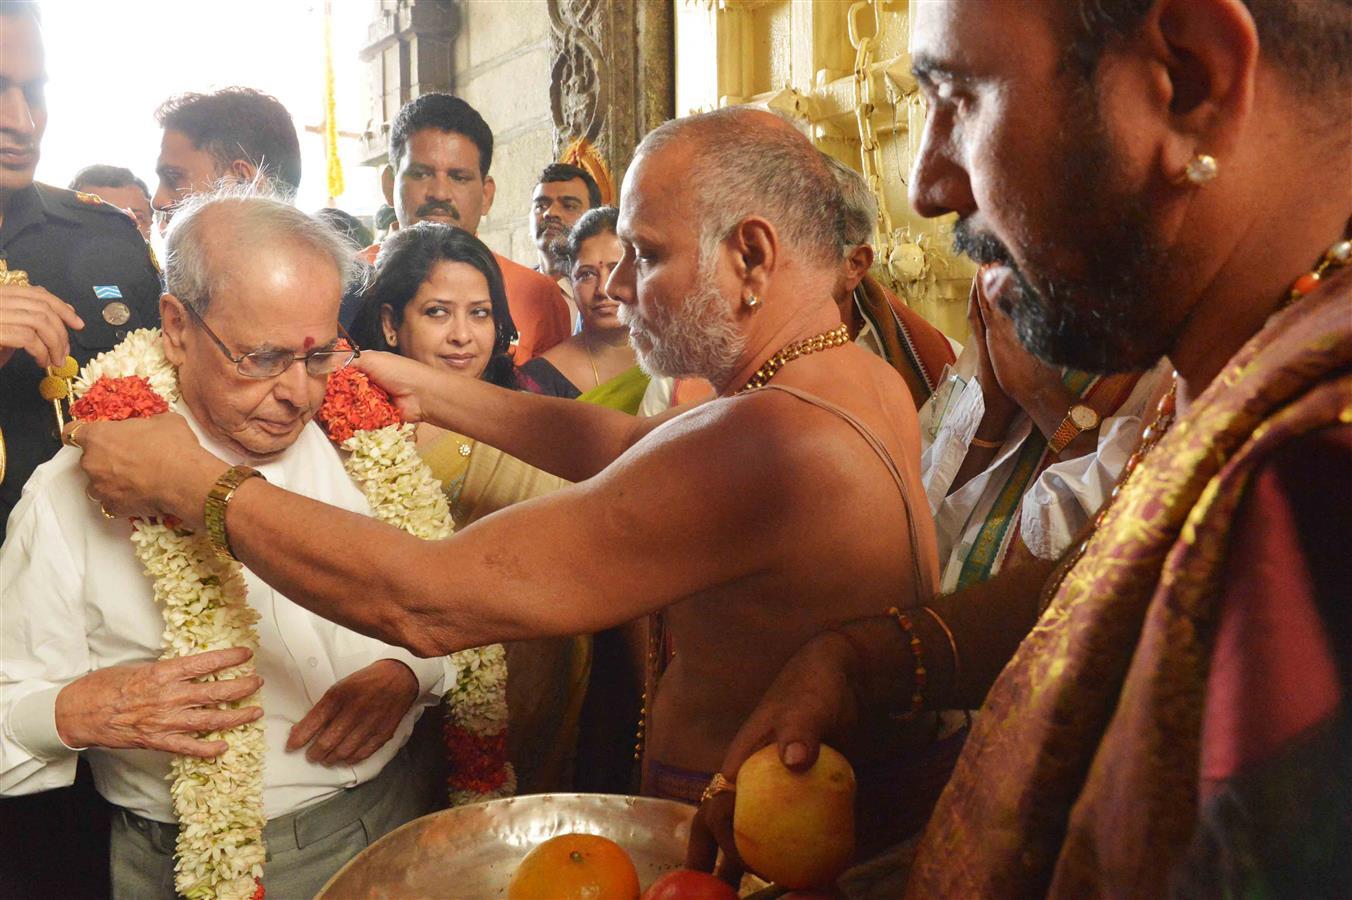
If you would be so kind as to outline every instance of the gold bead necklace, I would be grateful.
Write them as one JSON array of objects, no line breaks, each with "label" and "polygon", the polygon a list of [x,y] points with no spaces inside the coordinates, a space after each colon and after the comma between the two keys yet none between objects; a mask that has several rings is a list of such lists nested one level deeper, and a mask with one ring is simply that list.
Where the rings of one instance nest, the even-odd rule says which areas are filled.
[{"label": "gold bead necklace", "polygon": [[782,348],[763,363],[742,388],[736,392],[737,395],[761,388],[766,385],[785,364],[803,356],[844,345],[849,341],[847,326],[843,323],[838,326],[825,332],[790,344]]}]

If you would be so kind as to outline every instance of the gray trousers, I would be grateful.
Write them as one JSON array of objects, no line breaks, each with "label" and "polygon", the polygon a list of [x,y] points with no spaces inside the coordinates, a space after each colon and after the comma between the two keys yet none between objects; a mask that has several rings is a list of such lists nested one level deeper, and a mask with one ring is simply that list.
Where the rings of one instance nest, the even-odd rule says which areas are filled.
[{"label": "gray trousers", "polygon": [[[425,778],[416,777],[405,746],[375,779],[300,811],[268,822],[263,833],[267,849],[263,883],[269,900],[309,900],[351,858],[387,832],[434,809],[435,803]],[[113,813],[110,862],[113,895],[116,900],[141,900],[145,898],[175,899],[173,864],[178,826],[152,821],[120,809]]]}]

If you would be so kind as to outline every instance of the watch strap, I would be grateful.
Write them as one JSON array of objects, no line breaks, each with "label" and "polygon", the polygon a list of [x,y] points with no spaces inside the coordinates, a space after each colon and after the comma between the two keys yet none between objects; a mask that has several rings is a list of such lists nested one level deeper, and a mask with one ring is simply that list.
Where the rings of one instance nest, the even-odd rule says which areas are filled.
[{"label": "watch strap", "polygon": [[228,505],[240,485],[251,477],[266,478],[259,472],[250,466],[234,465],[219,477],[207,495],[204,505],[204,517],[209,541],[213,549],[220,558],[232,560],[236,559],[230,546],[226,526],[226,513]]},{"label": "watch strap", "polygon": [[[1077,403],[1072,406],[1063,420],[1048,441],[1048,451],[1054,455],[1059,454],[1070,442],[1083,432],[1097,427],[1101,420],[1096,410],[1082,403]],[[1086,427],[1081,427],[1075,420],[1075,413],[1076,409],[1084,409],[1092,417],[1093,423]]]}]

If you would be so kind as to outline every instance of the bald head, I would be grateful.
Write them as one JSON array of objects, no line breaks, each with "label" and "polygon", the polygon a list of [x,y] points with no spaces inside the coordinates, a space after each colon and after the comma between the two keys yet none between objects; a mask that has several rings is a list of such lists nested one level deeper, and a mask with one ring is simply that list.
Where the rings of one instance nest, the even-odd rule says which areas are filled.
[{"label": "bald head", "polygon": [[294,247],[330,261],[342,285],[347,285],[356,267],[349,245],[332,227],[299,211],[295,207],[255,185],[226,185],[215,191],[192,196],[178,208],[167,237],[166,290],[203,315],[213,294],[220,295],[226,281],[251,272],[248,262],[259,249],[280,245]]},{"label": "bald head", "polygon": [[745,107],[733,107],[667,122],[647,135],[636,154],[669,165],[671,182],[689,188],[691,211],[700,230],[702,254],[706,257],[740,222],[755,215],[766,219],[801,258],[832,267],[840,262],[844,227],[838,184],[817,150],[792,124],[777,115]]}]

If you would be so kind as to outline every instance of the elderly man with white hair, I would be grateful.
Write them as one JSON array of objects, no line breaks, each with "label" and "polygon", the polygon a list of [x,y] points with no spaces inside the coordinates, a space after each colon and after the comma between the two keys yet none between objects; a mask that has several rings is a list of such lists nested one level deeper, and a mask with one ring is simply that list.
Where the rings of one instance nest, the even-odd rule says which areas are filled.
[{"label": "elderly man with white hair", "polygon": [[[644,368],[667,376],[703,376],[721,396],[689,412],[642,419],[586,404],[512,392],[386,354],[364,354],[357,363],[393,394],[405,413],[476,438],[579,484],[487,516],[444,541],[422,541],[250,478],[233,497],[226,520],[231,551],[268,581],[322,615],[430,656],[502,640],[591,632],[654,612],[644,754],[644,792],[697,802],[710,784],[729,741],[782,662],[812,634],[871,611],[905,602],[925,604],[938,582],[935,540],[920,481],[918,423],[901,377],[885,362],[850,342],[831,293],[842,266],[843,227],[836,182],[815,148],[789,124],[765,112],[735,108],[666,123],[646,137],[626,175],[617,231],[625,252],[608,283]],[[201,528],[203,500],[230,462],[200,448],[183,425],[167,414],[147,420],[91,423],[79,433],[92,492],[117,513],[169,512]],[[872,748],[881,757],[930,752],[933,723],[917,717]],[[862,792],[880,801],[887,793],[860,764]],[[892,793],[910,797],[923,789],[911,782]],[[670,665],[661,635],[665,631],[676,650]]]},{"label": "elderly man with white hair", "polygon": [[[429,810],[431,796],[420,793],[403,747],[419,715],[443,688],[443,666],[318,618],[244,568],[248,604],[259,614],[256,675],[229,677],[250,651],[235,647],[161,661],[165,623],[124,519],[106,518],[88,497],[77,450],[66,448],[34,474],[13,514],[0,558],[3,629],[0,638],[1,791],[8,796],[38,792],[70,783],[79,753],[88,755],[100,793],[115,806],[111,870],[115,896],[174,896],[175,815],[168,778],[172,754],[216,758],[226,747],[211,734],[261,718],[264,728],[262,804],[267,818],[265,885],[272,896],[311,896],[342,863],[385,832]],[[337,235],[287,204],[238,189],[191,198],[178,210],[168,240],[167,292],[161,298],[164,355],[176,369],[181,398],[173,406],[203,446],[224,460],[254,467],[271,483],[351,512],[370,514],[363,494],[346,473],[337,451],[313,419],[323,396],[328,374],[350,363],[354,352],[339,343],[338,309],[352,254]],[[234,703],[261,689],[261,706]],[[220,680],[199,679],[226,670]]]}]

